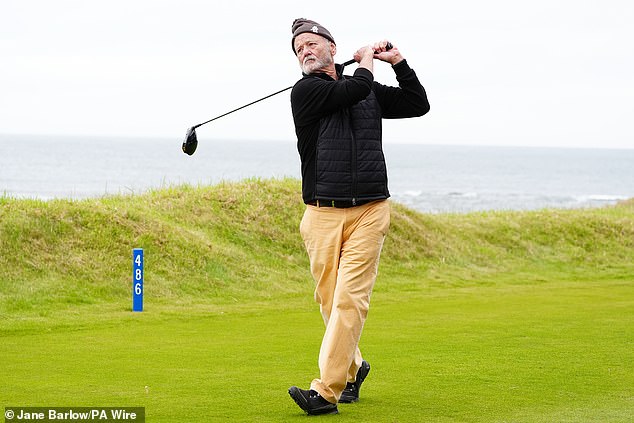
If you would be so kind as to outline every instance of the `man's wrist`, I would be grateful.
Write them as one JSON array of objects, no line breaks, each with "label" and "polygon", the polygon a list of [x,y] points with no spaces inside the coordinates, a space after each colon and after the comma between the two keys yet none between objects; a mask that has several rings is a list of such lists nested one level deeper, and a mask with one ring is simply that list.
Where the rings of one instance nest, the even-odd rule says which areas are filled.
[{"label": "man's wrist", "polygon": [[407,61],[402,57],[401,56],[400,60],[393,64],[392,63],[392,68],[396,71],[397,71],[402,68],[407,66]]},{"label": "man's wrist", "polygon": [[404,57],[399,54],[400,55],[395,56],[390,60],[390,64],[393,66],[395,66],[404,61]]}]

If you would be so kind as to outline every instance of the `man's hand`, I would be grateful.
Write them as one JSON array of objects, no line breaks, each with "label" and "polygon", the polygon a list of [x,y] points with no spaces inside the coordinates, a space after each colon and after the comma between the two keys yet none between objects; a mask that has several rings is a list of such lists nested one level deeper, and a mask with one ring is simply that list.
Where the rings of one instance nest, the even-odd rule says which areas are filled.
[{"label": "man's hand", "polygon": [[405,59],[401,55],[397,47],[393,46],[389,51],[386,47],[388,43],[387,39],[374,44],[372,47],[374,51],[374,58],[389,63],[393,66]]},{"label": "man's hand", "polygon": [[356,51],[354,55],[354,60],[358,62],[359,66],[367,69],[371,72],[373,72],[373,60],[375,56],[375,52],[372,46],[365,46]]}]

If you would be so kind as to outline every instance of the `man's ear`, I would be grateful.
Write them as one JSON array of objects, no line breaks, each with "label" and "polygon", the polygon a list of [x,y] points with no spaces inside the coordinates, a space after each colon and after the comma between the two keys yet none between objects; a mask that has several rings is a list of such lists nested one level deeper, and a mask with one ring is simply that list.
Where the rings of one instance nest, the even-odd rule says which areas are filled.
[{"label": "man's ear", "polygon": [[337,48],[335,44],[331,42],[330,41],[330,45],[331,55],[334,56],[335,56],[336,52],[337,52]]}]

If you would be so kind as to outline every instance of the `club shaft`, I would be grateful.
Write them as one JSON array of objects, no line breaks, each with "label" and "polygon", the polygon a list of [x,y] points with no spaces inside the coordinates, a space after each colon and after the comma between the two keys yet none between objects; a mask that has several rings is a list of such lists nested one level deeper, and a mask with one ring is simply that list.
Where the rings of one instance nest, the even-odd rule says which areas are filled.
[{"label": "club shaft", "polygon": [[225,116],[257,103],[264,100],[281,93],[288,90],[292,88],[292,86],[285,88],[274,93],[268,95],[252,102],[220,115],[209,120],[194,126],[193,128],[198,128],[198,127],[218,119]]},{"label": "club shaft", "polygon": [[[281,93],[288,90],[292,88],[292,86],[285,88],[261,98],[242,106],[237,108],[218,116],[199,124],[192,127],[194,129],[213,121],[223,117],[259,102]],[[343,67],[350,65],[356,62],[353,58],[343,63]],[[388,51],[392,48],[392,44],[388,43],[386,47]]]}]

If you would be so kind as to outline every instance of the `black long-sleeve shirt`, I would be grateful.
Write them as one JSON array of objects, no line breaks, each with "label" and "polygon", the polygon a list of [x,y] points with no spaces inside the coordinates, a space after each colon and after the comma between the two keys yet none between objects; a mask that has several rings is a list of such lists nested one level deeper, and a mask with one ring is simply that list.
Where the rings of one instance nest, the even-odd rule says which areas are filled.
[{"label": "black long-sleeve shirt", "polygon": [[[302,162],[302,179],[314,178],[318,139],[321,125],[321,119],[330,116],[343,109],[349,108],[363,100],[373,91],[381,108],[381,118],[393,119],[421,116],[428,112],[430,108],[426,93],[415,73],[404,60],[393,66],[399,87],[389,87],[374,81],[373,73],[364,68],[357,68],[352,77],[341,75],[343,68],[338,65],[339,79],[335,80],[324,73],[306,75],[296,83],[291,92],[291,105],[298,142],[297,146]],[[304,181],[304,200],[309,195],[305,187],[312,186],[313,181]]]},{"label": "black long-sleeve shirt", "polygon": [[430,108],[426,93],[413,69],[412,70],[404,59],[393,67],[399,87],[389,87],[374,81],[372,72],[364,68],[357,68],[352,77],[345,76],[336,81],[325,74],[316,74],[306,75],[296,83],[291,92],[291,99],[292,111],[299,142],[308,138],[304,132],[309,127],[318,123],[321,118],[330,114],[339,109],[349,107],[366,98],[372,88],[382,108],[382,117],[387,119],[415,117],[424,115]]}]

